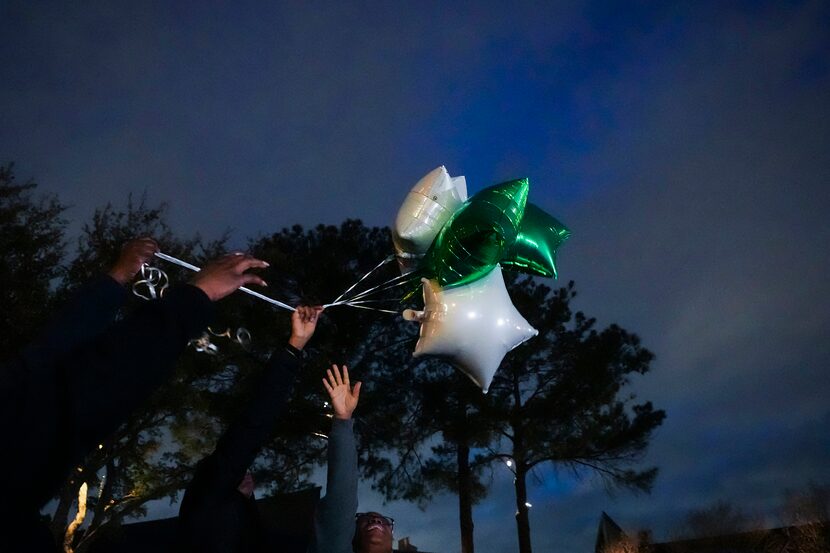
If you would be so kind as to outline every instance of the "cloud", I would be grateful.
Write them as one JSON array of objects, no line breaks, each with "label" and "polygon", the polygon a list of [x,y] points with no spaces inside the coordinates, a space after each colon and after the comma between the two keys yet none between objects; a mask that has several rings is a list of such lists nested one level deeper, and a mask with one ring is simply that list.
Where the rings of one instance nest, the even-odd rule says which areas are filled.
[{"label": "cloud", "polygon": [[[361,217],[375,225],[389,222],[410,185],[435,165],[446,163],[453,174],[466,174],[472,191],[510,177],[531,176],[531,200],[565,221],[575,232],[560,254],[561,279],[577,282],[576,306],[605,324],[615,322],[639,334],[657,356],[653,372],[635,381],[634,390],[669,413],[644,463],[662,467],[652,496],[608,495],[590,478],[562,488],[535,487],[531,524],[537,550],[590,551],[600,510],[605,510],[627,528],[650,527],[665,533],[685,511],[721,498],[769,511],[781,489],[827,478],[826,439],[830,319],[830,224],[830,186],[829,17],[826,3],[815,1],[784,5],[776,2],[727,7],[714,3],[615,8],[575,2],[540,8],[526,4],[475,9],[460,5],[403,11],[395,7],[198,7],[186,12],[164,4],[101,4],[91,7],[21,3],[5,6],[0,57],[7,85],[0,89],[0,152],[17,161],[20,178],[32,175],[77,208],[70,214],[79,225],[103,201],[123,202],[127,191],[148,190],[151,201],[168,201],[178,229],[210,235],[231,225],[241,237],[299,222],[309,224]],[[426,551],[458,549],[455,499],[447,495],[422,512],[404,503],[388,506],[400,532]],[[483,553],[516,549],[512,483],[501,476],[476,514],[477,549]]]}]

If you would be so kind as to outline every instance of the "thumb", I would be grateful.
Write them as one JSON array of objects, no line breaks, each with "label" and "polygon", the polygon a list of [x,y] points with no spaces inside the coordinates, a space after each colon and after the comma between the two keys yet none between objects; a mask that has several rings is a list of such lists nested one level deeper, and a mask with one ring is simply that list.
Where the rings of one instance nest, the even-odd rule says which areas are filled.
[{"label": "thumb", "polygon": [[359,399],[360,391],[362,385],[362,381],[358,381],[354,386],[352,392],[353,397],[356,401]]}]

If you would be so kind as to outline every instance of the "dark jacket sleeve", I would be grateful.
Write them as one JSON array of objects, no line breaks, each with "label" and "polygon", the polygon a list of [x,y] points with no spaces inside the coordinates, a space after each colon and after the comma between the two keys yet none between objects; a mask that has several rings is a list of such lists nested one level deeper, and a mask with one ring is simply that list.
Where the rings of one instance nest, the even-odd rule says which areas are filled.
[{"label": "dark jacket sleeve", "polygon": [[[300,362],[295,354],[284,348],[273,353],[256,387],[256,391],[252,399],[232,422],[219,440],[212,454],[200,462],[193,480],[186,493],[192,496],[187,503],[191,504],[197,495],[200,502],[220,501],[229,493],[235,493],[240,482],[263,446],[273,432],[278,419],[285,409]],[[183,500],[182,509],[186,508]]]},{"label": "dark jacket sleeve", "polygon": [[315,513],[313,537],[309,553],[351,553],[355,528],[354,516],[358,505],[357,494],[358,472],[356,446],[353,429],[353,420],[344,420],[334,419],[328,442],[328,458],[326,494],[321,500]]},{"label": "dark jacket sleeve", "polygon": [[78,289],[67,302],[49,322],[21,352],[31,370],[49,371],[53,369],[56,360],[99,335],[113,323],[120,309],[124,304],[128,294],[127,290],[108,275],[98,275]]},{"label": "dark jacket sleeve", "polygon": [[117,428],[170,374],[177,358],[192,337],[196,336],[210,322],[212,303],[199,288],[185,285],[172,290],[162,299],[144,304],[133,313],[87,341],[58,355],[58,346],[48,355],[37,353],[19,356],[3,369],[13,382],[14,401],[2,408],[13,416],[11,423],[2,427],[4,440],[12,439],[16,446],[14,455],[3,460],[15,466],[14,479],[7,482],[12,493],[19,489],[33,504],[44,501],[54,493],[73,465]]},{"label": "dark jacket sleeve", "polygon": [[29,419],[25,416],[27,409],[48,418],[50,409],[55,409],[57,386],[59,379],[58,360],[99,335],[112,324],[127,295],[127,291],[108,275],[99,275],[81,287],[57,313],[17,355],[0,366],[0,435],[10,443],[19,443],[15,432],[21,430],[20,421]]},{"label": "dark jacket sleeve", "polygon": [[66,358],[63,368],[65,372],[81,446],[87,450],[113,431],[170,376],[176,361],[191,339],[197,336],[209,324],[213,311],[212,303],[202,289],[189,285],[184,285],[170,290],[162,299],[148,302],[94,340]]}]

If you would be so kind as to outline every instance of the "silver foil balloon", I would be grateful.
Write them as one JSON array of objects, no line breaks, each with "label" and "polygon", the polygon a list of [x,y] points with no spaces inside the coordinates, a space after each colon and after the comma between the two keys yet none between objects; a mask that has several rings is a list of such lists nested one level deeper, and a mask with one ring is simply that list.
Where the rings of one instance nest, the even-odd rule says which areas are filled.
[{"label": "silver foil balloon", "polygon": [[515,308],[506,289],[500,266],[497,266],[483,278],[465,285],[442,289],[435,280],[423,279],[424,311],[405,310],[403,315],[405,319],[421,323],[420,335],[413,356],[436,355],[448,359],[461,370],[486,393],[495,373],[506,353],[538,333]]},{"label": "silver foil balloon", "polygon": [[417,268],[419,261],[429,248],[437,234],[452,215],[467,199],[466,179],[462,176],[451,178],[444,166],[440,166],[421,178],[407,195],[397,215],[392,235],[402,273],[406,274]]}]

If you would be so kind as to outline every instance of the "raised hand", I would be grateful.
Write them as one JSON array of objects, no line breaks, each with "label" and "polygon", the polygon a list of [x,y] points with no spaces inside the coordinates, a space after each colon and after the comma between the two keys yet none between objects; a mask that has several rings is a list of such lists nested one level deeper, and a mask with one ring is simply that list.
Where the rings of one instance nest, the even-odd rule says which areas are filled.
[{"label": "raised hand", "polygon": [[291,318],[292,328],[291,336],[289,340],[289,344],[297,349],[302,350],[308,341],[314,334],[319,317],[323,310],[323,306],[298,306]]},{"label": "raised hand", "polygon": [[125,285],[131,282],[140,269],[143,264],[148,262],[152,259],[155,252],[159,251],[158,244],[152,238],[146,237],[129,240],[123,245],[118,259],[110,270],[108,274],[121,285]]},{"label": "raised hand", "polygon": [[207,264],[192,278],[191,283],[203,290],[212,302],[221,299],[235,291],[239,288],[248,284],[256,284],[262,286],[267,286],[266,282],[256,274],[244,272],[252,268],[265,268],[270,265],[266,262],[255,258],[249,255],[240,253],[233,253],[221,257]]},{"label": "raised hand", "polygon": [[354,387],[350,387],[348,368],[344,365],[342,371],[342,375],[337,365],[332,365],[332,369],[327,370],[327,378],[322,379],[324,386],[329,395],[336,418],[343,420],[349,420],[358,403],[361,385],[361,382],[355,383]]}]

